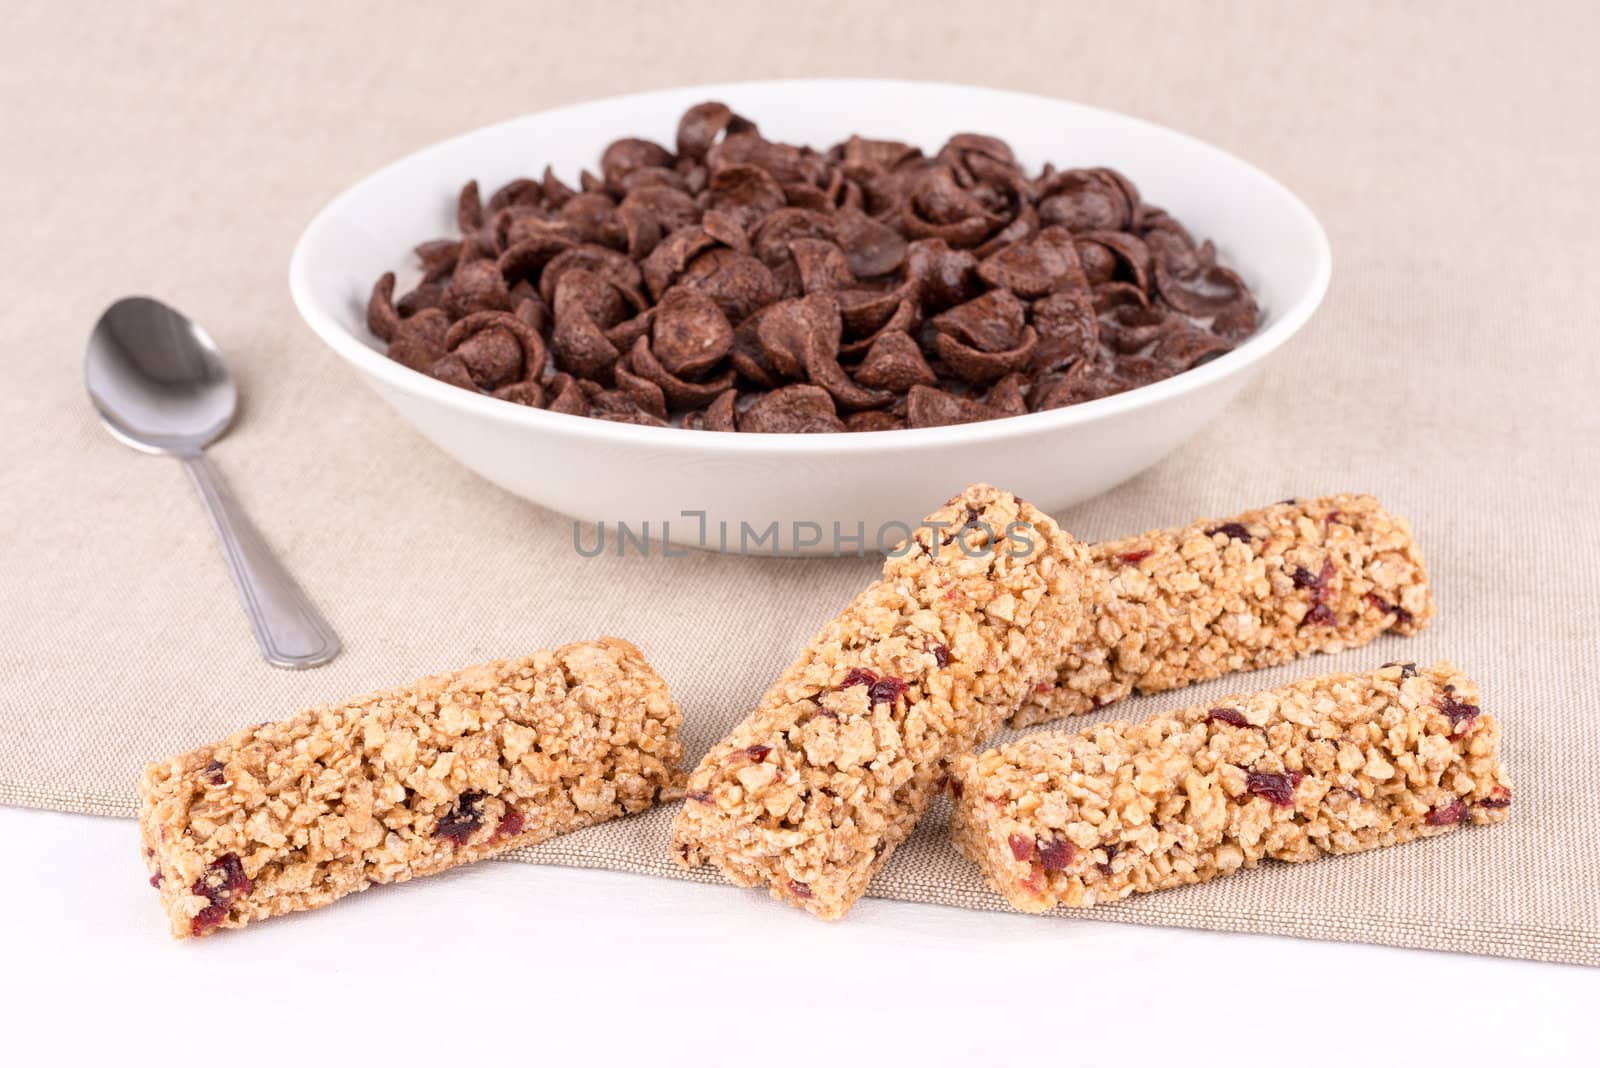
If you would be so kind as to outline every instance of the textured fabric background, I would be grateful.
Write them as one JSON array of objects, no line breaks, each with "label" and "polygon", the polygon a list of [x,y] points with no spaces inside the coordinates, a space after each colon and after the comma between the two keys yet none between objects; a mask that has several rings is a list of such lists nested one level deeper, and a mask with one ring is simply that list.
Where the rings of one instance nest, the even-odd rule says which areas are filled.
[{"label": "textured fabric background", "polygon": [[[1510,825],[1358,857],[1262,871],[1091,912],[1092,918],[1344,939],[1600,964],[1600,708],[1593,679],[1600,648],[1596,481],[1600,208],[1595,9],[1586,5],[1014,5],[992,1],[885,6],[709,4],[504,5],[291,4],[6,5],[0,42],[0,328],[6,456],[0,463],[0,802],[127,817],[140,764],[265,718],[436,670],[611,631],[636,641],[665,675],[685,708],[692,758],[742,715],[801,644],[876,570],[871,562],[578,559],[567,524],[469,476],[407,429],[295,317],[284,277],[293,240],[328,197],[384,162],[444,136],[546,106],[666,85],[760,77],[863,74],[987,83],[1104,105],[1186,130],[1259,164],[1303,196],[1328,227],[1337,265],[1326,305],[1220,422],[1148,474],[1060,518],[1091,540],[1296,496],[1367,489],[1414,522],[1437,580],[1439,621],[1423,636],[1119,707],[1130,717],[1311,672],[1365,668],[1392,659],[1452,658],[1482,681],[1486,704],[1503,718],[1516,800]],[[239,423],[212,455],[252,514],[346,640],[333,665],[301,674],[270,669],[259,658],[197,500],[177,463],[131,453],[97,427],[80,385],[84,336],[104,304],[131,291],[163,296],[201,320],[229,353],[246,401]],[[985,908],[1003,907],[945,841],[938,812],[873,884],[876,895]],[[530,850],[524,859],[682,876],[663,853],[670,808]]]}]

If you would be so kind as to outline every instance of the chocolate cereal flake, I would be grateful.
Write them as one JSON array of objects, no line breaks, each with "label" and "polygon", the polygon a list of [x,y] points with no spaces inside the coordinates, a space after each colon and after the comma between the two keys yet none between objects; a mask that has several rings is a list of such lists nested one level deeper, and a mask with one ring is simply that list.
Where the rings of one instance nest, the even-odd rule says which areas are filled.
[{"label": "chocolate cereal flake", "polygon": [[425,242],[414,250],[421,278],[399,297],[393,272],[376,280],[366,311],[368,329],[397,362],[456,386],[529,407],[641,425],[772,433],[861,432],[982,421],[1077,404],[1164,379],[1219,357],[1256,330],[1260,311],[1242,278],[1116,170],[1098,167],[1026,173],[1004,141],[978,133],[957,134],[931,155],[902,142],[853,136],[825,150],[773,141],[724,104],[708,101],[685,112],[671,148],[633,136],[614,141],[573,188],[552,173],[514,179],[487,196],[470,180],[456,199],[457,236]]}]

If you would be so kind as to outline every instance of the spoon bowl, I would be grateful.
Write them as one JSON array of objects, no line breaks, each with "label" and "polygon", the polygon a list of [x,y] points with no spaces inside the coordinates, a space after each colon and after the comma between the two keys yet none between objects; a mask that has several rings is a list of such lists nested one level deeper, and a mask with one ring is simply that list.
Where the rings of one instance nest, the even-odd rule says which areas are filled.
[{"label": "spoon bowl", "polygon": [[193,454],[224,435],[237,412],[238,390],[215,342],[203,328],[164,303],[147,297],[130,297],[115,302],[102,315],[91,334],[84,365],[89,396],[107,429],[125,443],[151,453],[182,455]]}]

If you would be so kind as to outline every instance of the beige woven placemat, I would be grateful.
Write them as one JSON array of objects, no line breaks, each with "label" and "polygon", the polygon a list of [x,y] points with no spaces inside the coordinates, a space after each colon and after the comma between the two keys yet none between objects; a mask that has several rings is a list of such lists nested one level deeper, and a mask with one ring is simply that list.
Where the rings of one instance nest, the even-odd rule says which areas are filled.
[{"label": "beige woven placemat", "polygon": [[[568,525],[469,476],[407,429],[298,323],[285,288],[286,259],[299,229],[332,193],[389,159],[448,134],[545,106],[656,86],[755,77],[868,73],[978,81],[1099,103],[1180,127],[1252,159],[1302,194],[1329,227],[1337,265],[1325,307],[1221,421],[1150,473],[1062,518],[1080,537],[1102,538],[1303,494],[1368,489],[1414,521],[1436,574],[1440,618],[1427,634],[1183,694],[1132,701],[1118,711],[1133,716],[1310,672],[1448,656],[1475,675],[1504,726],[1517,799],[1509,825],[1362,856],[1258,872],[1092,912],[1094,918],[1361,941],[1600,964],[1600,711],[1593,666],[1600,651],[1597,359],[1600,136],[1591,111],[1600,89],[1587,45],[1600,35],[1592,7],[1341,5],[1092,5],[983,4],[813,5],[802,19],[776,4],[530,6],[520,2],[462,17],[449,5],[38,5],[10,11],[0,43],[0,325],[5,459],[0,462],[0,802],[127,817],[141,762],[299,708],[440,669],[610,631],[638,642],[681,698],[692,757],[746,710],[796,649],[875,569],[870,562],[578,559]],[[167,297],[207,324],[238,367],[247,408],[214,459],[345,639],[348,651],[330,667],[298,674],[269,669],[258,657],[199,506],[175,462],[133,455],[99,430],[83,397],[79,368],[85,332],[106,302],[132,290]],[[1001,905],[944,841],[937,812],[873,885],[875,895],[988,909]],[[665,809],[546,845],[526,859],[667,874]]]}]

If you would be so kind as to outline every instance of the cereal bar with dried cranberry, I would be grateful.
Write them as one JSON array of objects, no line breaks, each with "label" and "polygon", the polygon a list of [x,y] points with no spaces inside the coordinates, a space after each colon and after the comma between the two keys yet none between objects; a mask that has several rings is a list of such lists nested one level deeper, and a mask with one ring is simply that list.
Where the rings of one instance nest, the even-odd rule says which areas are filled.
[{"label": "cereal bar with dried cranberry", "polygon": [[1159,531],[1091,546],[1095,572],[1086,586],[1092,599],[1093,634],[1070,652],[1053,679],[1031,694],[1011,720],[1013,726],[1031,725],[1098,708],[1134,693],[1160,692],[1231,673],[1281,664],[1317,652],[1332,652],[1364,644],[1388,630],[1409,636],[1427,625],[1434,611],[1423,558],[1406,521],[1387,512],[1369,495],[1345,495],[1281,503],[1223,520],[1201,520],[1179,529]]},{"label": "cereal bar with dried cranberry", "polygon": [[1272,859],[1297,862],[1391,845],[1444,833],[1459,825],[1502,822],[1512,793],[1498,758],[1499,723],[1480,709],[1477,687],[1446,663],[1419,672],[1413,664],[1390,665],[1372,673],[1323,676],[1134,723],[1115,722],[1072,733],[1040,734],[952,762],[952,836],[960,851],[979,866],[988,882],[1017,909],[1041,912],[1056,905],[1089,906],[1144,892],[1202,882]]},{"label": "cereal bar with dried cranberry", "polygon": [[1052,677],[1069,644],[1081,639],[1082,577],[1088,572],[1086,551],[1046,516],[1007,493],[979,484],[952,499],[886,561],[882,575],[821,631],[750,715],[710,752],[690,776],[685,804],[674,822],[672,846],[684,866],[715,865],[736,885],[768,885],[772,894],[824,918],[838,918],[863,894],[871,877],[914,826],[935,793],[945,759],[984,741],[1038,683]]},{"label": "cereal bar with dried cranberry", "polygon": [[239,732],[220,742],[146,767],[140,786],[144,852],[174,936],[184,938],[321,905],[372,886],[426,875],[650,807],[678,780],[680,712],[663,681],[629,642],[604,638],[432,677]]}]

